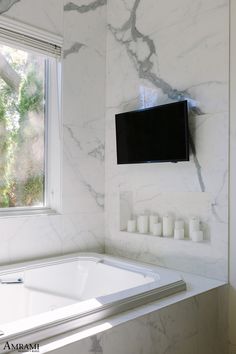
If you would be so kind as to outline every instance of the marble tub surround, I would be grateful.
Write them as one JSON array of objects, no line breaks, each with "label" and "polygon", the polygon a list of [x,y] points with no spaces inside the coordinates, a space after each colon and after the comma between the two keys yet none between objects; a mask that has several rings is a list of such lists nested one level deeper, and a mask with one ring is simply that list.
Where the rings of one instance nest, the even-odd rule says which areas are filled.
[{"label": "marble tub surround", "polygon": [[[154,0],[135,0],[130,2],[110,0],[107,5],[107,59],[106,144],[106,252],[147,261],[220,279],[227,279],[228,239],[228,90],[229,0],[210,0],[198,2],[191,0],[185,0],[158,2]],[[189,162],[153,164],[117,165],[116,160],[115,129],[114,116],[118,113],[175,101],[184,98],[188,99],[190,107],[189,123],[191,136],[190,141],[191,153]],[[123,191],[127,191],[127,201],[122,201],[127,210],[130,203],[138,214],[146,209],[162,213],[171,212],[185,221],[192,215],[197,215],[201,218],[204,237],[209,244],[175,242],[173,247],[157,238],[119,232],[123,227],[121,204],[119,195]]]},{"label": "marble tub surround", "polygon": [[[133,0],[129,2],[112,0],[81,1],[41,0],[0,1],[0,16],[8,16],[64,36],[63,131],[63,161],[62,216],[44,217],[38,222],[42,227],[44,245],[38,249],[31,240],[34,229],[33,224],[27,216],[11,222],[0,219],[0,226],[6,246],[1,251],[1,264],[30,257],[48,255],[48,249],[55,254],[77,250],[93,249],[97,251],[104,249],[104,228],[106,229],[106,251],[167,265],[173,267],[173,260],[179,260],[179,255],[151,245],[150,239],[146,240],[142,237],[134,243],[133,235],[124,235],[119,232],[119,194],[122,189],[137,193],[145,199],[151,199],[157,193],[178,193],[182,196],[184,207],[202,206],[205,238],[211,240],[210,255],[204,262],[208,275],[227,279],[227,153],[228,141],[228,53],[228,0],[207,0],[198,7],[193,0],[180,0],[174,3],[169,0],[163,4],[152,0]],[[190,163],[116,166],[114,115],[120,112],[178,100],[187,97],[191,107],[190,121],[192,154]],[[198,269],[197,248],[191,252],[192,264],[187,269]],[[24,241],[18,250],[11,240],[20,239],[22,234]],[[180,253],[184,263],[190,257],[187,248]],[[104,115],[105,95],[106,99],[106,139],[104,135]],[[106,202],[107,225],[104,227],[104,207]],[[56,240],[54,251],[51,239]],[[104,164],[106,171],[106,184],[104,173]]]},{"label": "marble tub surround", "polygon": [[40,344],[41,353],[74,354],[80,352],[84,354],[91,353],[138,354],[136,353],[155,354],[227,354],[227,288],[217,281],[210,281],[200,277],[194,276],[190,276],[187,281],[189,285],[188,291],[171,296],[167,298],[109,318],[99,322],[80,331],[76,331],[69,333],[65,336],[56,337],[50,343],[46,341]]}]

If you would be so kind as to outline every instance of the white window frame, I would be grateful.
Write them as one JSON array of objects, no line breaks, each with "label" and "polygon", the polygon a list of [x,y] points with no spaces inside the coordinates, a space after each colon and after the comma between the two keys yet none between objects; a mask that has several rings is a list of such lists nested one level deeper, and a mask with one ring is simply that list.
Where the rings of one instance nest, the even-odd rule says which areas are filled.
[{"label": "white window frame", "polygon": [[[46,89],[45,130],[45,175],[44,186],[45,190],[44,197],[44,206],[40,207],[33,206],[31,207],[24,207],[0,208],[0,217],[9,217],[33,215],[39,215],[56,214],[61,213],[61,209],[62,205],[61,201],[62,165],[62,79],[62,64],[60,47],[62,49],[62,37],[58,36],[11,19],[0,16],[0,43],[36,53],[45,55],[47,63],[47,71],[46,75],[47,81]],[[5,29],[13,32],[13,38],[8,39],[4,32]],[[24,44],[24,37],[33,41],[33,49],[28,43]],[[39,40],[39,50],[35,49],[35,44]],[[53,50],[54,45],[56,49],[54,54]],[[3,34],[1,37],[1,29],[3,29]],[[16,39],[14,39],[14,33],[16,33]],[[47,53],[48,47],[51,52]],[[17,40],[19,33],[19,43]]]}]

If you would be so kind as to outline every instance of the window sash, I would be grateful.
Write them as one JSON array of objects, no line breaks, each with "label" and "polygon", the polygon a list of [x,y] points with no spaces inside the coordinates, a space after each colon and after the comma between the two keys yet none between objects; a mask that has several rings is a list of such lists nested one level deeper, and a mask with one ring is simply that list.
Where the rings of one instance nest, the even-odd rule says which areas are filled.
[{"label": "window sash", "polygon": [[46,70],[47,84],[45,114],[45,146],[44,144],[45,152],[44,158],[45,164],[45,175],[44,186],[45,190],[44,199],[44,206],[40,207],[36,206],[25,207],[27,206],[4,208],[0,208],[0,218],[15,217],[29,215],[48,215],[61,213],[62,209],[62,197],[61,193],[62,189],[62,148],[61,144],[62,140],[62,125],[61,118],[62,120],[61,83],[62,80],[61,75],[61,62],[50,57],[47,61]]}]

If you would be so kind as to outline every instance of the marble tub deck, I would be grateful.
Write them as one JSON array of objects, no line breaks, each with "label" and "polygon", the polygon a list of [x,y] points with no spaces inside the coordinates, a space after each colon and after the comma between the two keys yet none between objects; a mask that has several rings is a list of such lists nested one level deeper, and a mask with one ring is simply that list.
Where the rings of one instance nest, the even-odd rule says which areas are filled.
[{"label": "marble tub deck", "polygon": [[[209,330],[213,333],[214,323],[217,323],[216,333],[221,327],[223,332],[227,321],[219,321],[221,314],[226,312],[220,306],[228,302],[224,301],[226,294],[227,283],[217,280],[202,277],[186,273],[176,272],[181,274],[187,285],[187,291],[182,292],[140,307],[100,321],[79,330],[75,330],[57,337],[52,341],[51,339],[42,342],[40,346],[40,353],[74,354],[80,352],[84,354],[90,353],[119,354],[123,353],[128,354],[133,354],[142,353],[142,347],[144,343],[138,345],[136,342],[148,340],[143,338],[143,333],[142,325],[146,326],[146,334],[149,338],[154,328],[150,331],[150,322],[156,330],[157,342],[162,340],[157,336],[160,329],[168,338],[168,330],[170,337],[172,330],[164,325],[161,330],[155,322],[162,313],[167,313],[168,320],[175,323],[182,320],[181,329],[177,324],[174,331],[180,332],[180,343],[176,337],[174,340],[182,348],[164,351],[163,346],[160,342],[159,350],[153,343],[155,350],[148,343],[145,344],[149,346],[144,354],[162,354],[166,353],[181,354],[188,353],[201,354],[218,354],[216,347],[220,349],[219,354],[224,354],[224,332],[222,335],[222,344],[211,344],[213,349],[206,348],[206,352],[202,350],[192,347],[192,341],[190,340],[191,351],[184,351],[182,346],[186,344],[182,337],[193,337],[197,334],[199,340],[204,342],[204,338],[199,337],[198,330],[192,327],[198,326],[197,321],[207,322],[206,326],[212,328]],[[120,332],[120,338],[116,348],[111,348],[110,337]],[[134,330],[130,332],[130,338],[125,334],[132,326]],[[108,348],[102,349],[101,339],[106,348],[107,340],[109,343]],[[206,339],[211,342],[212,338],[208,332]],[[134,336],[135,344],[131,346],[132,336]],[[198,314],[198,321],[194,312],[194,306]],[[204,343],[209,347],[210,343]],[[185,334],[181,333],[186,330]]]}]

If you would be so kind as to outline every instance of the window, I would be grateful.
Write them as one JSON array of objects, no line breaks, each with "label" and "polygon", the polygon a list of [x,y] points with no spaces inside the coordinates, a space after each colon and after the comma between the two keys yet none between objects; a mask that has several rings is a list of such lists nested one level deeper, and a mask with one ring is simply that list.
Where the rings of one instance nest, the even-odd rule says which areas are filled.
[{"label": "window", "polygon": [[46,60],[41,56],[0,44],[0,208],[13,207],[17,207],[44,206],[45,202],[45,135],[45,105],[46,101],[45,92],[45,84]]},{"label": "window", "polygon": [[59,121],[60,109],[59,70],[60,60],[60,46],[45,41],[47,34],[37,30],[36,36],[32,37],[33,28],[23,27],[23,33],[20,25],[8,20],[4,25],[0,24],[0,211],[54,209],[58,207],[58,196],[59,188],[58,175],[60,168],[60,163],[58,155],[58,149],[55,159],[53,149],[58,148],[60,143]]}]

